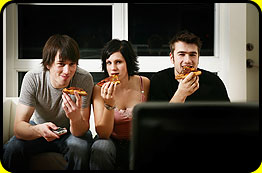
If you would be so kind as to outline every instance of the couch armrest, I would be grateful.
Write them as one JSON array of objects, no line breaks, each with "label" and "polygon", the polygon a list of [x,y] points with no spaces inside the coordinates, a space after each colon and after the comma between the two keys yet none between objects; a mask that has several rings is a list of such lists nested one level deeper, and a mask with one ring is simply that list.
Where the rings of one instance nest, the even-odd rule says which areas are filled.
[{"label": "couch armrest", "polygon": [[3,99],[3,143],[6,143],[13,135],[14,120],[16,112],[16,107],[18,103],[18,97],[7,97]]},{"label": "couch armrest", "polygon": [[14,121],[16,113],[16,109],[18,102],[18,97],[14,97],[13,99],[12,97],[12,101],[10,113],[11,117],[10,118],[10,126],[9,133],[10,131],[10,136],[11,138],[14,134],[13,129],[14,131]]},{"label": "couch armrest", "polygon": [[9,140],[10,136],[10,122],[11,106],[11,99],[8,99],[4,98],[3,101],[3,144],[7,142]]}]

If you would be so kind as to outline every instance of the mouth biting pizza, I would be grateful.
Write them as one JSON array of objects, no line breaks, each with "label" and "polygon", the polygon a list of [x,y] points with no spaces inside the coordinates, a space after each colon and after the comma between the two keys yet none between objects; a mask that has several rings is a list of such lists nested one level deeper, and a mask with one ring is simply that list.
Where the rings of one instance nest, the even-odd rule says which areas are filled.
[{"label": "mouth biting pizza", "polygon": [[74,91],[78,91],[76,92],[81,96],[87,96],[88,95],[86,91],[81,88],[77,87],[72,87],[68,88],[65,88],[61,91],[68,94],[74,95]]},{"label": "mouth biting pizza", "polygon": [[104,79],[97,83],[98,86],[102,87],[104,83],[109,82],[113,82],[115,85],[115,83],[120,84],[119,77],[118,79],[118,74],[114,74],[116,75],[112,75]]},{"label": "mouth biting pizza", "polygon": [[191,72],[192,72],[197,76],[202,74],[202,72],[198,70],[197,69],[192,67],[193,66],[183,66],[182,72],[174,77],[176,78],[174,79],[182,79],[186,78],[187,75]]}]

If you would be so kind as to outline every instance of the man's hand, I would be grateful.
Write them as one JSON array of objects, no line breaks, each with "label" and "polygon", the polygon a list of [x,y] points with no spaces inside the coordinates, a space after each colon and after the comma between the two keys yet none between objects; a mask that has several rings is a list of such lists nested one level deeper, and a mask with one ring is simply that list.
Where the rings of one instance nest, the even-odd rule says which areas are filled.
[{"label": "man's hand", "polygon": [[67,117],[69,118],[70,122],[70,132],[75,136],[82,136],[89,128],[89,122],[90,110],[90,106],[87,108],[82,108],[82,99],[80,95],[75,91],[74,94],[76,98],[76,102],[75,102],[65,93],[64,92],[62,96],[63,100],[62,106],[64,110]]},{"label": "man's hand", "polygon": [[74,92],[76,98],[76,102],[75,102],[68,96],[69,95],[65,93],[64,92],[62,96],[63,100],[62,106],[65,112],[67,117],[71,120],[74,121],[79,121],[77,120],[81,119],[81,111],[82,99],[80,95],[75,91]]},{"label": "man's hand", "polygon": [[39,124],[34,126],[32,126],[38,133],[39,134],[49,142],[54,140],[60,137],[58,136],[60,135],[55,134],[52,130],[55,130],[59,128],[54,124],[50,122],[46,122],[48,123]]},{"label": "man's hand", "polygon": [[192,72],[184,79],[181,79],[179,82],[179,84],[178,88],[173,97],[170,101],[171,102],[185,102],[186,98],[195,92],[199,87],[199,77],[197,76]]}]

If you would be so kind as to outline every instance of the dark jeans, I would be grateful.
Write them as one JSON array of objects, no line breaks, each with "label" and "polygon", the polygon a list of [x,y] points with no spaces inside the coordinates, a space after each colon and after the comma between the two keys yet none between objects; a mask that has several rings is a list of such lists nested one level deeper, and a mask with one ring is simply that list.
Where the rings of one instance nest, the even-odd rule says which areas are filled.
[{"label": "dark jeans", "polygon": [[81,137],[74,136],[69,132],[59,137],[61,138],[48,142],[43,138],[39,138],[34,140],[27,141],[29,140],[24,140],[18,139],[14,136],[9,140],[7,144],[5,144],[3,148],[4,150],[2,163],[5,169],[9,171],[18,170],[25,170],[29,168],[29,157],[39,153],[48,152],[55,152],[62,153],[68,164],[66,169],[71,170],[89,170],[89,162],[90,148],[92,144],[93,140],[92,135],[90,130],[86,134]]},{"label": "dark jeans", "polygon": [[113,138],[107,139],[101,139],[97,137],[96,138],[91,148],[90,157],[90,170],[128,170],[129,168],[129,152],[130,142],[126,140],[118,140]]}]

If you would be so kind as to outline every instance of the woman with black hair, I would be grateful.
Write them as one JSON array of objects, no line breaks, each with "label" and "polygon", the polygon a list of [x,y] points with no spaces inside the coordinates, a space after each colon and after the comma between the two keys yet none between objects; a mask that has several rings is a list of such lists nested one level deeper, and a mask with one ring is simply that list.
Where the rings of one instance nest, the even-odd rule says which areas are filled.
[{"label": "woman with black hair", "polygon": [[145,77],[137,75],[139,69],[138,67],[137,56],[134,51],[131,44],[128,41],[124,40],[113,39],[106,44],[102,52],[102,68],[107,76],[118,75],[120,84],[109,82],[105,83],[102,87],[95,85],[93,92],[93,105],[95,125],[97,135],[96,139],[91,148],[90,169],[98,170],[121,169],[129,169],[129,151],[132,116],[132,109],[137,104],[146,101],[148,97],[150,84],[150,80]]}]

